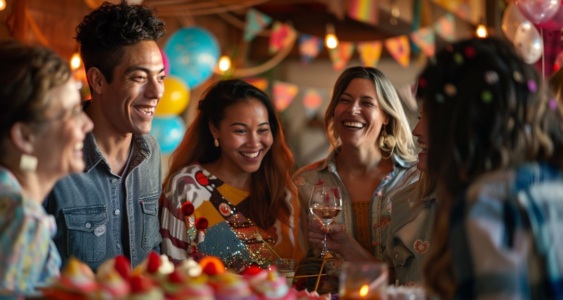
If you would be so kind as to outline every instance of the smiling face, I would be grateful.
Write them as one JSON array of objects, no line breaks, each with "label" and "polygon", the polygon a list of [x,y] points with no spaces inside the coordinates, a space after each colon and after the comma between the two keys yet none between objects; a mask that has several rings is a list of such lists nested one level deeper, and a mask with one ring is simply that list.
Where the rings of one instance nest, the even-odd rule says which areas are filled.
[{"label": "smiling face", "polygon": [[420,152],[418,154],[418,159],[417,168],[421,171],[427,171],[427,147],[428,149],[427,140],[428,135],[427,132],[428,128],[427,127],[427,117],[422,107],[418,117],[419,120],[412,133],[417,139],[418,147],[420,148]]},{"label": "smiling face", "polygon": [[113,72],[113,79],[111,83],[105,82],[101,88],[101,99],[103,107],[104,120],[117,132],[123,134],[131,133],[136,134],[146,134],[151,130],[152,122],[156,106],[164,92],[164,70],[161,52],[154,41],[144,41],[125,47],[123,59],[120,64],[116,66]]},{"label": "smiling face", "polygon": [[224,113],[224,117],[217,128],[211,124],[210,127],[213,137],[219,140],[221,152],[220,156],[218,160],[222,166],[228,170],[230,174],[252,173],[258,170],[265,155],[266,155],[273,143],[273,137],[270,126],[268,112],[264,104],[258,100],[250,97],[248,100],[239,102],[226,108]]},{"label": "smiling face", "polygon": [[83,158],[83,142],[86,135],[93,127],[93,123],[82,110],[80,95],[77,84],[74,79],[69,79],[65,84],[51,89],[46,95],[50,100],[50,104],[45,114],[44,120],[37,123],[39,129],[34,140],[34,155],[38,157],[38,166],[37,173],[41,172],[53,178],[60,178],[72,172],[79,172],[84,170],[85,164]]},{"label": "smiling face", "polygon": [[377,97],[375,87],[373,82],[367,79],[361,78],[356,78],[351,81],[340,97],[334,111],[334,128],[341,140],[343,145],[351,145],[357,147],[364,145],[374,146],[379,136],[382,126],[388,122],[388,118],[380,107]]}]

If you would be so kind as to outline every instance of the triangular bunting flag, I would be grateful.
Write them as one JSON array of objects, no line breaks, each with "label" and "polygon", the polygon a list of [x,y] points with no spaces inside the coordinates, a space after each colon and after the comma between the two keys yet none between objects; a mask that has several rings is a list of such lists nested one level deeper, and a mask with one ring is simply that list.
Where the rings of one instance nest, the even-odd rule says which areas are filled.
[{"label": "triangular bunting flag", "polygon": [[363,22],[369,23],[375,25],[378,23],[378,9],[377,0],[348,0],[348,16],[353,19]]},{"label": "triangular bunting flag", "polygon": [[433,30],[429,27],[425,27],[418,30],[412,33],[411,36],[412,41],[421,49],[426,56],[433,57],[435,53],[435,34]]},{"label": "triangular bunting flag", "polygon": [[385,41],[385,46],[392,56],[398,63],[404,67],[408,67],[410,58],[410,49],[409,40],[406,35],[402,35],[395,38],[390,38]]},{"label": "triangular bunting flag", "polygon": [[270,37],[269,52],[272,54],[276,53],[286,46],[292,39],[297,34],[295,30],[289,25],[279,22],[274,22],[274,23]]},{"label": "triangular bunting flag", "polygon": [[364,66],[372,67],[376,67],[381,55],[382,49],[382,45],[381,41],[373,41],[371,42],[361,42],[357,43],[357,49],[360,56],[361,61]]},{"label": "triangular bunting flag", "polygon": [[264,78],[254,77],[250,78],[248,78],[242,79],[246,82],[254,86],[263,91],[267,91],[266,90],[268,87],[268,80]]},{"label": "triangular bunting flag", "polygon": [[299,90],[297,85],[292,84],[279,81],[274,81],[273,88],[273,99],[274,105],[279,112],[284,111],[291,103],[293,101]]},{"label": "triangular bunting flag", "polygon": [[453,15],[448,13],[435,22],[434,27],[434,28],[439,35],[445,40],[449,42],[453,42],[455,39],[455,26],[454,28],[455,22],[454,17]]},{"label": "triangular bunting flag", "polygon": [[250,41],[260,32],[266,27],[270,25],[272,21],[272,18],[262,13],[255,9],[251,8],[247,11],[246,17],[246,21],[244,31],[244,41]]},{"label": "triangular bunting flag", "polygon": [[302,99],[303,105],[305,108],[306,115],[308,119],[309,119],[316,115],[316,114],[318,110],[321,106],[323,102],[322,95],[321,97],[321,92],[317,89],[312,88],[308,88],[307,90],[306,88],[304,95]]},{"label": "triangular bunting flag", "polygon": [[355,44],[351,42],[340,42],[337,47],[333,49],[329,49],[329,54],[331,59],[333,63],[333,69],[339,71],[345,68],[353,53]]},{"label": "triangular bunting flag", "polygon": [[299,38],[299,49],[301,57],[301,62],[306,63],[310,63],[313,59],[317,57],[319,53],[323,48],[324,44],[322,39],[318,37],[306,34],[301,34]]}]

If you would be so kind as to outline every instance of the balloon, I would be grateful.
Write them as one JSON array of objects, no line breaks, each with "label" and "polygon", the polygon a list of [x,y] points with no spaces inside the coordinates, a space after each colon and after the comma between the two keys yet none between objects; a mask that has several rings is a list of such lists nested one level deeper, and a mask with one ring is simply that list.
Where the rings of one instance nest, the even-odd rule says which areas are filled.
[{"label": "balloon", "polygon": [[539,24],[547,22],[551,18],[555,15],[560,7],[560,0],[515,0],[516,4],[525,17],[526,17],[535,24]]},{"label": "balloon", "polygon": [[513,42],[515,46],[517,51],[521,56],[526,63],[531,64],[537,62],[541,57],[543,53],[543,40],[540,34],[536,28],[532,24],[526,23],[522,23],[519,27],[515,34]]},{"label": "balloon", "polygon": [[180,113],[185,109],[189,102],[189,97],[190,93],[186,85],[178,78],[172,76],[164,78],[164,93],[158,104],[156,108],[155,114],[158,116],[176,115]]},{"label": "balloon", "polygon": [[159,143],[162,153],[167,154],[172,152],[179,144],[183,137],[185,130],[185,123],[181,117],[175,116],[170,117],[156,117],[153,119],[152,126],[150,133],[157,141]]},{"label": "balloon", "polygon": [[561,30],[562,27],[563,29],[563,5],[561,5],[558,10],[553,17],[546,22],[538,25],[538,27],[551,31],[557,31]]},{"label": "balloon", "polygon": [[169,75],[170,68],[168,58],[165,52],[161,48],[161,54],[163,62],[164,68],[164,73],[165,75]]},{"label": "balloon", "polygon": [[516,33],[518,29],[521,24],[531,24],[531,22],[527,19],[524,16],[513,2],[510,2],[504,12],[501,25],[504,33],[507,38],[512,42]]},{"label": "balloon", "polygon": [[199,27],[185,27],[175,32],[166,43],[164,48],[165,52],[168,57],[170,66],[170,74],[181,78],[191,90],[212,76],[215,67],[219,58],[220,53],[218,43],[214,36],[204,29]]}]

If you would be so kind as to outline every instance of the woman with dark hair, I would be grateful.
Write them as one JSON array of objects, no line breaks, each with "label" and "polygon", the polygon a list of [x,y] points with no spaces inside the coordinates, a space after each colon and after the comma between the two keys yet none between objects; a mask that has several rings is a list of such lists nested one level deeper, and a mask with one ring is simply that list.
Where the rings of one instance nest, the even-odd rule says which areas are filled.
[{"label": "woman with dark hair", "polygon": [[41,204],[49,192],[58,180],[72,172],[81,172],[85,166],[83,155],[83,142],[87,133],[93,128],[92,122],[82,111],[77,83],[72,76],[68,63],[51,50],[42,47],[25,45],[11,41],[0,42],[0,101],[2,105],[0,112],[0,295],[27,296],[38,293],[37,288],[47,286],[58,276],[61,265],[61,258],[51,238],[57,230],[54,219],[47,215]]},{"label": "woman with dark hair", "polygon": [[[339,186],[342,191],[343,201],[342,212],[328,228],[311,218],[308,223],[303,222],[307,232],[311,251],[307,256],[314,257],[319,256],[320,246],[327,231],[327,248],[345,261],[374,260],[387,261],[385,254],[392,208],[396,189],[417,181],[415,147],[407,119],[395,88],[382,72],[375,68],[363,67],[352,67],[345,70],[336,81],[330,102],[324,117],[325,130],[333,149],[327,158],[302,168],[294,176],[294,181],[298,187],[302,207],[306,209],[314,186],[319,185]],[[322,289],[333,290],[338,284],[332,280],[324,280]],[[311,268],[308,272],[304,267],[300,272],[318,275],[318,269]]]},{"label": "woman with dark hair", "polygon": [[282,128],[274,109],[267,95],[255,87],[241,80],[223,80],[208,89],[198,106],[199,113],[181,143],[171,156],[169,175],[165,178],[161,209],[161,233],[163,237],[162,252],[176,262],[191,257],[214,255],[222,258],[227,267],[239,271],[252,264],[267,266],[279,257],[300,259],[303,254],[301,239],[299,235],[299,214],[296,191],[289,175],[294,163],[292,154],[285,143]]},{"label": "woman with dark hair", "polygon": [[418,80],[418,97],[422,99],[428,118],[428,171],[430,176],[438,182],[439,209],[428,259],[424,269],[426,282],[431,292],[445,299],[461,298],[466,299],[559,299],[563,298],[563,191],[563,111],[557,101],[549,98],[545,85],[533,67],[523,62],[511,45],[503,41],[490,38],[465,40],[446,47],[423,71]]}]

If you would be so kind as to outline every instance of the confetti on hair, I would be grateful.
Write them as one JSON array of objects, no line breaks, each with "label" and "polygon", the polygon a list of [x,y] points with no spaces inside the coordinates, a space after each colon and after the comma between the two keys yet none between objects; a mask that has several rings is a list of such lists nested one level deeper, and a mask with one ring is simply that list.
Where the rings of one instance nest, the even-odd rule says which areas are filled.
[{"label": "confetti on hair", "polygon": [[482,101],[485,103],[489,103],[492,102],[493,98],[493,96],[491,92],[487,90],[484,90],[481,94]]},{"label": "confetti on hair", "polygon": [[421,77],[420,77],[418,81],[418,87],[422,88],[422,89],[426,88],[427,84],[427,82],[425,78]]},{"label": "confetti on hair", "polygon": [[537,90],[537,85],[535,81],[533,80],[529,80],[527,84],[528,86],[528,88],[531,93],[535,93]]},{"label": "confetti on hair", "polygon": [[515,71],[514,70],[513,75],[514,80],[520,83],[523,81],[523,77],[521,73],[519,71]]},{"label": "confetti on hair", "polygon": [[464,59],[462,55],[459,53],[455,53],[454,56],[454,60],[456,64],[461,65],[464,63]]},{"label": "confetti on hair", "polygon": [[497,73],[494,71],[486,71],[484,75],[484,78],[487,84],[492,85],[493,85],[498,82],[499,78]]},{"label": "confetti on hair", "polygon": [[445,98],[444,95],[443,95],[439,93],[437,93],[435,97],[437,102],[439,103],[443,103],[445,102]]},{"label": "confetti on hair", "polygon": [[465,55],[469,58],[471,58],[475,56],[475,49],[471,47],[467,47],[466,49],[465,47]]},{"label": "confetti on hair", "polygon": [[549,106],[551,110],[556,110],[557,108],[557,102],[555,98],[551,98],[549,102]]},{"label": "confetti on hair", "polygon": [[445,85],[444,86],[444,92],[447,96],[452,97],[456,95],[457,94],[457,90],[454,84],[449,83]]}]

